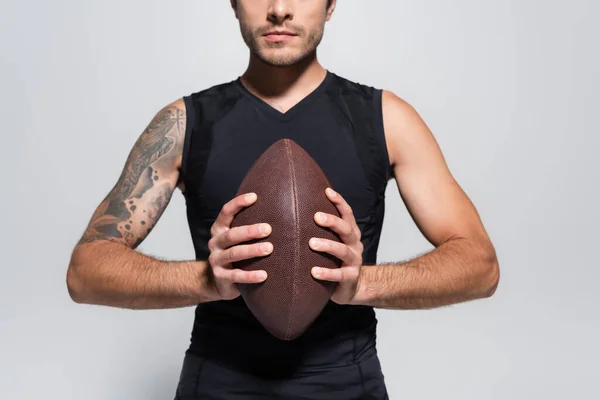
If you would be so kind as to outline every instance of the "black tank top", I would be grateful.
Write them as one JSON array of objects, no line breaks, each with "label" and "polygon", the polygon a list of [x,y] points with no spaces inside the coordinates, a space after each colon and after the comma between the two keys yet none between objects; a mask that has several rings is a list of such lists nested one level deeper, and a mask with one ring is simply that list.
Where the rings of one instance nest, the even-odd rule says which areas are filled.
[{"label": "black tank top", "polygon": [[[304,148],[321,167],[334,189],[342,195],[352,208],[361,233],[364,247],[363,264],[374,266],[384,217],[384,197],[387,183],[391,177],[390,163],[384,137],[381,103],[381,90],[351,82],[329,71],[322,83],[312,92],[286,113],[281,113],[248,91],[238,79],[184,97],[187,113],[187,126],[181,171],[184,184],[188,221],[197,260],[207,260],[210,229],[223,205],[234,197],[239,185],[254,161],[272,144],[281,138],[290,138]],[[212,356],[231,361],[301,357],[302,349],[313,344],[334,343],[336,339],[362,332],[375,336],[376,317],[372,307],[339,305],[330,300],[321,314],[301,337],[292,341],[282,341],[271,336],[254,317],[241,296],[234,300],[204,303],[197,306],[188,353]]]}]

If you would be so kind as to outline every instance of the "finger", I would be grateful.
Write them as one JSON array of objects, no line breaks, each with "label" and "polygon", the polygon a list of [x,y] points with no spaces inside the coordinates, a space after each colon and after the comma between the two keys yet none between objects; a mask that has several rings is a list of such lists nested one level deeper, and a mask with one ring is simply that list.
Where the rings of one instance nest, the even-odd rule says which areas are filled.
[{"label": "finger", "polygon": [[344,243],[353,243],[356,238],[355,232],[350,224],[346,221],[334,215],[326,213],[321,212],[317,212],[314,216],[315,221],[320,225],[331,229],[338,234]]},{"label": "finger", "polygon": [[326,193],[328,197],[334,204],[340,213],[341,218],[345,221],[349,223],[355,231],[358,237],[360,237],[360,230],[357,225],[353,210],[343,197],[343,196],[336,192],[331,188],[327,188]]},{"label": "finger", "polygon": [[250,271],[246,271],[239,269],[222,269],[217,273],[215,270],[215,277],[221,282],[226,281],[232,283],[260,283],[267,279],[267,275],[266,271],[262,270]]},{"label": "finger", "polygon": [[353,264],[358,263],[358,255],[348,246],[343,243],[321,238],[311,238],[309,242],[309,246],[314,250],[327,253],[332,255],[343,261],[347,264]]},{"label": "finger", "polygon": [[248,225],[231,228],[215,237],[213,245],[220,249],[226,249],[243,242],[258,238],[263,238],[267,236],[271,233],[272,229],[269,224],[256,224],[252,225]]},{"label": "finger", "polygon": [[211,233],[213,237],[229,229],[236,214],[244,208],[253,204],[257,199],[256,193],[250,192],[252,193],[247,193],[237,196],[228,202],[224,204],[211,228]]},{"label": "finger", "polygon": [[331,268],[313,267],[311,270],[312,275],[317,279],[322,280],[341,283],[342,282],[351,281],[355,281],[358,277],[358,272],[355,268],[351,267]]},{"label": "finger", "polygon": [[265,256],[269,254],[273,251],[273,247],[272,243],[266,242],[258,243],[247,245],[237,245],[222,251],[218,258],[220,265],[223,265],[256,257]]}]

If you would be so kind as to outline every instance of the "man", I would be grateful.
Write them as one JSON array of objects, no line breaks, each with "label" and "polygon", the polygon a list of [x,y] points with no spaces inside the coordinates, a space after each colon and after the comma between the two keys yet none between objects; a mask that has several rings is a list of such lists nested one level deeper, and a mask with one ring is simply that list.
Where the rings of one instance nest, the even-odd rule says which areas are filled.
[{"label": "man", "polygon": [[[500,274],[495,252],[473,205],[453,178],[431,132],[412,107],[392,93],[348,81],[326,70],[317,60],[316,49],[336,5],[336,0],[240,0],[231,2],[251,57],[246,71],[239,79],[198,92],[169,104],[156,115],[134,145],[119,180],[95,212],[84,235],[74,249],[67,275],[68,289],[75,302],[138,309],[197,306],[191,344],[185,356],[176,399],[384,399],[388,396],[376,349],[375,308],[402,309],[432,308],[493,295]],[[269,278],[264,271],[246,272],[232,268],[232,262],[272,253],[273,245],[247,244],[252,239],[270,236],[271,227],[266,224],[229,228],[235,214],[258,199],[251,194],[235,197],[236,189],[254,160],[271,144],[284,137],[294,139],[320,164],[337,193],[327,190],[326,196],[338,207],[342,217],[315,214],[315,222],[338,232],[343,243],[310,240],[310,248],[339,257],[344,263],[339,270],[312,270],[315,279],[339,282],[328,306],[304,335],[293,341],[281,341],[268,334],[251,314],[237,290],[236,283],[258,283]],[[436,249],[405,263],[376,264],[376,254],[383,219],[385,187],[393,177],[416,225]],[[165,262],[135,251],[159,219],[177,186],[184,193],[196,261]]]}]

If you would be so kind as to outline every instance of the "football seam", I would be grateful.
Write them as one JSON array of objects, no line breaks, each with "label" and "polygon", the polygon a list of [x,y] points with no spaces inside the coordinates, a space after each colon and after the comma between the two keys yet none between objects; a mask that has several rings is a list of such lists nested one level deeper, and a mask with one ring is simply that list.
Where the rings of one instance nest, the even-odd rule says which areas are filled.
[{"label": "football seam", "polygon": [[289,141],[285,140],[289,169],[290,167],[292,190],[292,199],[294,211],[294,256],[292,272],[293,274],[290,317],[286,334],[286,338],[290,338],[293,323],[294,321],[295,304],[297,288],[297,270],[296,266],[298,262],[300,249],[299,246],[299,216],[297,196],[297,190],[295,170],[293,162],[291,149]]}]

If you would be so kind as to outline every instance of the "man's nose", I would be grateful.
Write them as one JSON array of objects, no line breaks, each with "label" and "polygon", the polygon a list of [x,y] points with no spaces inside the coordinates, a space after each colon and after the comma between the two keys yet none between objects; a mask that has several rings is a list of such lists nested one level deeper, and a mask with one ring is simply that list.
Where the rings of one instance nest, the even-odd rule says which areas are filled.
[{"label": "man's nose", "polygon": [[281,24],[287,20],[292,20],[294,13],[294,0],[272,0],[271,5],[269,11],[268,19],[272,22],[277,24]]}]

